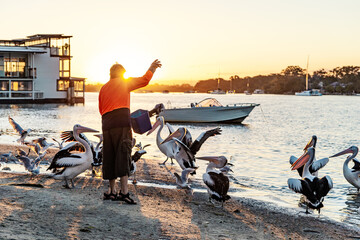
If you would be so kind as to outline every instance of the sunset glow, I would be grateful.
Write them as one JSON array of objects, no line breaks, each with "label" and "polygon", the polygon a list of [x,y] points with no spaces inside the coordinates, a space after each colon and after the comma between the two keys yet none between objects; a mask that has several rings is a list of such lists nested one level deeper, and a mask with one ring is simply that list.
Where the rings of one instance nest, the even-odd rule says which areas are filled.
[{"label": "sunset glow", "polygon": [[[263,74],[278,73],[287,66],[292,65],[306,66],[306,58],[310,55],[309,72],[322,68],[329,69],[340,66],[360,64],[360,47],[358,43],[360,32],[356,31],[359,18],[357,11],[360,7],[360,2],[351,0],[343,1],[293,1],[273,0],[239,1],[235,0],[223,1],[212,1],[204,0],[194,1],[186,0],[181,2],[160,0],[148,1],[74,1],[49,2],[44,0],[40,0],[31,5],[36,12],[24,22],[15,20],[2,27],[1,39],[14,39],[37,33],[61,33],[71,35],[72,71],[72,75],[87,78],[87,82],[106,82],[109,77],[109,68],[117,61],[127,69],[126,76],[142,76],[155,58],[162,60],[163,67],[156,75],[153,82],[181,83],[207,79],[219,76],[226,79],[233,75],[248,76]],[[14,8],[19,16],[26,16],[28,12],[26,1],[20,0],[15,3],[8,1],[2,4],[3,19],[12,19]],[[66,17],[55,17],[53,9],[60,13],[66,13]]]}]

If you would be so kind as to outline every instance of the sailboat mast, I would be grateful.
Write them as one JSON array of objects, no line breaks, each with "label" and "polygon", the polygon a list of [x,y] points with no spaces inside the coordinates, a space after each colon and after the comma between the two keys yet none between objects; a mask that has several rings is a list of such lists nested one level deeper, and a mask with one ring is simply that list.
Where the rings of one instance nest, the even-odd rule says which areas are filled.
[{"label": "sailboat mast", "polygon": [[306,75],[306,89],[307,91],[309,87],[308,80],[308,73],[309,59],[309,55],[307,59]]}]

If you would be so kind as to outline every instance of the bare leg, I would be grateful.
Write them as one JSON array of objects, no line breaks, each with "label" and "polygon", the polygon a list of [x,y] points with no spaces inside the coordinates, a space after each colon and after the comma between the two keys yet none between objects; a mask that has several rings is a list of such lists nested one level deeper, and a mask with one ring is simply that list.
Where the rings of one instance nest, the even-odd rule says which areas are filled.
[{"label": "bare leg", "polygon": [[110,180],[109,181],[109,187],[108,194],[112,193],[114,194],[118,193],[116,191],[116,188],[115,183],[116,179],[112,179]]},{"label": "bare leg", "polygon": [[173,160],[173,158],[171,158],[171,165],[174,165]]},{"label": "bare leg", "polygon": [[120,178],[121,184],[121,193],[126,195],[128,192],[128,176],[124,176]]}]

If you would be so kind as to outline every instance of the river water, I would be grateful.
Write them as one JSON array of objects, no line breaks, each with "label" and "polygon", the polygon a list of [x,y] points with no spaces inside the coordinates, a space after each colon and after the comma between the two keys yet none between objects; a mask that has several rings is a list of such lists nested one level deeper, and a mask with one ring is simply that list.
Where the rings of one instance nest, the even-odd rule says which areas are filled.
[{"label": "river water", "polygon": [[[327,157],[353,145],[359,146],[360,128],[360,97],[354,96],[335,96],[307,97],[284,95],[255,94],[251,95],[237,94],[215,96],[223,105],[237,103],[260,103],[245,120],[241,125],[198,124],[194,125],[187,124],[173,125],[175,129],[180,126],[184,126],[189,129],[194,139],[203,131],[220,126],[223,134],[209,139],[203,145],[197,156],[204,156],[225,155],[234,164],[232,176],[231,195],[248,197],[272,202],[281,206],[304,212],[304,209],[298,207],[300,196],[287,188],[287,178],[298,178],[297,171],[290,172],[289,155],[301,156],[303,148],[313,135],[317,135],[318,139],[316,155],[317,159]],[[15,144],[17,138],[8,122],[8,115],[12,116],[24,129],[30,128],[34,129],[29,138],[42,136],[59,138],[60,132],[64,130],[70,130],[74,124],[78,123],[85,126],[101,130],[101,119],[98,112],[97,93],[86,93],[86,105],[71,106],[54,104],[36,105],[0,105],[0,143]],[[346,156],[332,159],[319,173],[319,177],[329,175],[333,179],[334,187],[325,199],[321,217],[344,222],[360,228],[360,194],[343,178],[342,167]],[[191,102],[198,102],[203,99],[215,95],[172,93],[168,94],[156,93],[131,93],[132,111],[139,109],[151,109],[158,103],[162,103],[166,106],[179,107],[189,106]],[[136,139],[144,144],[152,144],[147,150],[147,157],[157,159],[161,162],[165,159],[157,148],[155,140],[156,132],[148,136],[134,134]],[[205,162],[197,161],[200,168],[195,178],[199,181],[205,168]],[[91,140],[97,141],[95,137],[88,135]],[[166,130],[162,137],[166,137]]]}]

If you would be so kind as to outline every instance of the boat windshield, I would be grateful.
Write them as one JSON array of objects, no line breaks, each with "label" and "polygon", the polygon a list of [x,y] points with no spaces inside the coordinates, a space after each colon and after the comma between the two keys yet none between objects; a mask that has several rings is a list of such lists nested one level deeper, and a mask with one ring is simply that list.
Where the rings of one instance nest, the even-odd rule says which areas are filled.
[{"label": "boat windshield", "polygon": [[222,106],[222,104],[218,102],[215,98],[207,98],[203,100],[196,104],[195,107],[211,107],[215,106],[220,107]]}]

